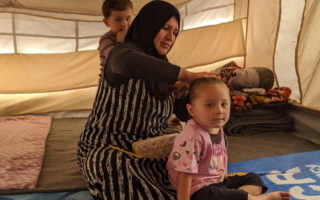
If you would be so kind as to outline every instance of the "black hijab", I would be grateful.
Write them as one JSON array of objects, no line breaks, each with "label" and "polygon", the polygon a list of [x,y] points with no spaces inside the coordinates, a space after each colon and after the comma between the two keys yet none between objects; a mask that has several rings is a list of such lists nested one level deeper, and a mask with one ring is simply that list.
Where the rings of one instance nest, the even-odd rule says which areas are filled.
[{"label": "black hijab", "polygon": [[[176,7],[167,2],[158,0],[155,0],[150,2],[143,7],[135,18],[130,27],[126,35],[125,41],[132,42],[139,46],[142,51],[148,55],[156,57],[162,60],[167,61],[167,56],[158,54],[158,53],[154,45],[154,39],[160,30],[170,18],[174,16],[177,20],[179,27],[180,25],[180,16],[179,12]],[[149,81],[147,86],[152,94],[158,98],[162,99],[167,97],[173,91],[172,87],[168,84],[158,82],[154,81]]]},{"label": "black hijab", "polygon": [[167,60],[165,56],[159,55],[154,45],[154,39],[157,34],[160,30],[170,18],[174,16],[177,20],[180,27],[180,16],[179,12],[176,7],[167,2],[158,0],[155,0],[150,2],[143,7],[135,18],[130,27],[128,31],[126,36],[125,41],[130,41],[134,43],[140,47],[146,54],[157,57],[161,59]]}]

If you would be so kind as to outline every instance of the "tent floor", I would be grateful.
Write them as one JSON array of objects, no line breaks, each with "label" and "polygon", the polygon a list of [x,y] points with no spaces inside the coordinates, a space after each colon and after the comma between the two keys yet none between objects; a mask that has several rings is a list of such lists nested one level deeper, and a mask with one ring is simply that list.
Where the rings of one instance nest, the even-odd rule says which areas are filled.
[{"label": "tent floor", "polygon": [[300,152],[311,151],[320,149],[320,145],[312,142],[306,139],[297,136],[297,132],[270,132],[268,133],[259,134],[244,136],[228,136],[228,149],[229,161],[230,163],[237,162],[265,157],[269,157],[287,154]]},{"label": "tent floor", "polygon": [[[36,189],[30,190],[0,191],[0,194],[27,193],[32,192],[50,192],[87,189],[82,178],[77,162],[76,150],[77,148],[77,142],[87,120],[86,116],[78,118],[53,118],[51,130],[47,139],[45,158],[43,162],[43,167],[40,175],[38,184]],[[311,140],[306,137],[305,138],[304,129],[298,129],[294,132],[267,132],[262,134],[258,134],[243,136],[228,136],[228,145],[229,163],[233,163],[248,160],[281,155],[299,152],[311,151],[320,149],[320,144],[314,141],[319,141],[320,133],[317,134],[313,133],[314,140]],[[300,114],[295,113],[298,117]]]}]

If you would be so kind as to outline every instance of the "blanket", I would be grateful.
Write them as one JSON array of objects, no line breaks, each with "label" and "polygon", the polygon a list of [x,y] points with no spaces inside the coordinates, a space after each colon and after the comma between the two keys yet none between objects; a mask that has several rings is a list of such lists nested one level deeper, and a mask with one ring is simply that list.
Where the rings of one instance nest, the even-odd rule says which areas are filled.
[{"label": "blanket", "polygon": [[286,106],[281,108],[275,109],[256,109],[251,111],[243,112],[232,111],[229,120],[224,127],[225,132],[227,135],[238,136],[256,134],[268,132],[279,131],[290,131],[294,130],[294,118],[287,114],[286,109],[285,111]]},{"label": "blanket", "polygon": [[46,139],[50,130],[51,122],[51,116],[18,116],[16,117],[6,117],[0,119],[0,190],[25,189],[32,189],[36,187],[39,175],[42,167],[42,163],[44,155]]},{"label": "blanket", "polygon": [[262,93],[254,92],[250,92],[245,89],[242,90],[244,91],[232,91],[231,94],[231,102],[232,100],[231,110],[237,111],[239,112],[255,110],[261,108],[275,108],[280,107],[283,105],[287,104],[289,97],[291,94],[291,89],[287,87],[277,87],[279,88],[274,88],[267,91],[263,91]]},{"label": "blanket", "polygon": [[291,89],[288,87],[278,87],[272,88],[274,83],[274,77],[273,73],[270,69],[263,67],[256,67],[244,68],[239,66],[233,61],[230,62],[215,70],[212,72],[221,77],[221,80],[223,80],[229,88],[231,93],[231,110],[240,112],[254,110],[258,108],[271,107],[275,107],[282,104],[287,102],[291,94]]},{"label": "blanket", "polygon": [[267,192],[271,192],[280,190],[289,192],[291,195],[291,200],[320,200],[320,150],[316,151],[312,151],[285,155],[252,160],[236,163],[229,164],[228,168],[228,172],[230,173],[242,171],[243,172],[255,172],[260,175],[263,180],[268,187],[269,188]]}]

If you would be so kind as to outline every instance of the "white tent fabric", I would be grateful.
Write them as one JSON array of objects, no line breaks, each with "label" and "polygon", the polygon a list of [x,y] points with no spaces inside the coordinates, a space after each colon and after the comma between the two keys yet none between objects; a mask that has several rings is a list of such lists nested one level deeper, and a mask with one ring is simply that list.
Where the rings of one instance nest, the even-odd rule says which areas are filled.
[{"label": "white tent fabric", "polygon": [[[49,1],[41,0],[0,0],[0,115],[5,115],[91,109],[99,76],[99,58],[97,50],[99,36],[109,30],[102,24],[101,7],[103,0],[53,0]],[[317,24],[320,19],[320,2],[316,0],[179,0],[168,0],[178,7],[182,17],[181,27],[182,31],[178,38],[174,47],[168,56],[171,62],[194,71],[211,70],[231,60],[236,60],[240,66],[249,67],[257,66],[270,68],[274,71],[276,78],[275,86],[286,86],[292,89],[291,101],[307,108],[319,111],[320,88],[316,86],[320,76],[320,46],[319,42],[320,28]],[[132,0],[135,14],[149,0]]]},{"label": "white tent fabric", "polygon": [[[302,17],[305,1],[297,0],[292,1],[288,0],[282,0],[281,3],[282,12],[281,13],[280,23],[277,42],[276,45],[274,63],[274,68],[278,78],[279,85],[290,85],[290,88],[292,88],[293,92],[290,96],[294,99],[300,99],[300,94],[297,73],[294,67],[289,68],[286,66],[295,66],[295,53],[297,45],[298,34],[301,26]],[[285,78],[289,76],[291,78]]]}]

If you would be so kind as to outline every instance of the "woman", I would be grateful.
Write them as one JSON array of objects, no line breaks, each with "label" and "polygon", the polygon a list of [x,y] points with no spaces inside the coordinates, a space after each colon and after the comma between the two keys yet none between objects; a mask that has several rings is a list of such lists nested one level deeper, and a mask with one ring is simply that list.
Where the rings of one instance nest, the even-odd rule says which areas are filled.
[{"label": "woman", "polygon": [[195,79],[213,75],[206,73],[191,73],[167,61],[166,55],[171,48],[179,31],[180,16],[178,10],[169,3],[161,1],[152,1],[143,7],[134,20],[126,36],[125,43],[117,46],[113,49],[106,64],[104,78],[100,83],[93,108],[78,144],[78,160],[85,180],[91,193],[95,199],[175,199],[175,192],[170,187],[164,159],[157,159],[139,158],[113,148],[108,147],[111,145],[132,152],[132,143],[136,141],[165,134],[166,123],[173,111],[175,103],[172,86],[177,80],[188,84]]}]

